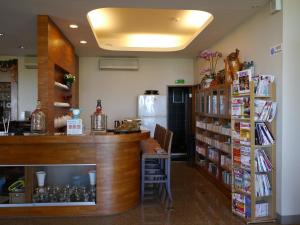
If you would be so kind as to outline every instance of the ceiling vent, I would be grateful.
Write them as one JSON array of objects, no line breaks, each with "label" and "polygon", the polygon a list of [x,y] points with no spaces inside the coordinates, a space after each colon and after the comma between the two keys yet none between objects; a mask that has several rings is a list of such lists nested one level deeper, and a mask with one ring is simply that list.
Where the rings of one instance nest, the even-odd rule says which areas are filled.
[{"label": "ceiling vent", "polygon": [[100,70],[138,70],[139,68],[139,62],[138,58],[130,57],[101,57],[99,61],[99,66]]},{"label": "ceiling vent", "polygon": [[35,57],[25,57],[24,60],[24,68],[27,69],[35,69],[39,68],[37,66],[37,58]]}]

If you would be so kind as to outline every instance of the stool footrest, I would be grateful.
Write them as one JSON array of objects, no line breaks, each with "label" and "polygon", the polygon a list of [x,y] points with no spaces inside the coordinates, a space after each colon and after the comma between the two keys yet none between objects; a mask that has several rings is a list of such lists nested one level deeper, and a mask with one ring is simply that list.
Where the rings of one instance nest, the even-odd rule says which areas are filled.
[{"label": "stool footrest", "polygon": [[145,180],[144,184],[145,182],[145,184],[150,183],[167,183],[167,180],[162,181],[160,180],[153,180],[155,181],[151,180],[152,181]]}]

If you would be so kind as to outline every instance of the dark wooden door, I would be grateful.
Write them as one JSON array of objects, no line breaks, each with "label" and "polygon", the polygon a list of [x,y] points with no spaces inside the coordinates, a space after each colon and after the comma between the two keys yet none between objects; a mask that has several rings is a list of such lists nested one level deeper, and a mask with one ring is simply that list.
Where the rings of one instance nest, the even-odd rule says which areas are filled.
[{"label": "dark wooden door", "polygon": [[192,133],[192,87],[180,86],[174,87],[168,87],[168,128],[174,133],[173,137],[171,154],[172,152],[172,158],[186,159],[190,157],[191,140],[190,140]]}]

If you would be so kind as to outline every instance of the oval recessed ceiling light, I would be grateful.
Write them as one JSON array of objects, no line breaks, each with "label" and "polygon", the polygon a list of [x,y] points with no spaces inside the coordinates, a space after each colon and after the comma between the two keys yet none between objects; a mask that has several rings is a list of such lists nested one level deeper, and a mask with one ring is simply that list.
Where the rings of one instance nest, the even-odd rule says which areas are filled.
[{"label": "oval recessed ceiling light", "polygon": [[[87,15],[88,21],[93,31],[95,37],[100,48],[108,50],[121,51],[155,51],[159,52],[176,51],[181,50],[188,46],[208,25],[213,19],[213,15],[208,12],[197,10],[154,9],[139,8],[101,8],[90,11]],[[109,42],[112,46],[105,44]]]},{"label": "oval recessed ceiling light", "polygon": [[20,49],[24,49],[25,47],[22,45],[19,46]]},{"label": "oval recessed ceiling light", "polygon": [[3,37],[4,35],[4,33],[0,33],[0,37]]},{"label": "oval recessed ceiling light", "polygon": [[78,27],[78,25],[74,24],[70,24],[69,27],[73,29],[77,29]]},{"label": "oval recessed ceiling light", "polygon": [[83,40],[81,40],[80,43],[83,44],[87,44],[87,41]]}]

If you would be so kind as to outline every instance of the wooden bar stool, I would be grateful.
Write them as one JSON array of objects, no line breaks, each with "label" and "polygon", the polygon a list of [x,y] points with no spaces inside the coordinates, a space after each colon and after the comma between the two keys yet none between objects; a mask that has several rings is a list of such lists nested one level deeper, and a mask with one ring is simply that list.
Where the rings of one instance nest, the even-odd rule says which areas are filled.
[{"label": "wooden bar stool", "polygon": [[[166,191],[168,203],[168,207],[172,206],[172,198],[170,180],[171,148],[173,134],[170,130],[166,130],[163,140],[163,145],[157,145],[153,148],[146,148],[142,155],[142,161],[141,165],[142,169],[141,194],[141,200],[144,201],[145,188],[145,184],[159,185],[160,187],[164,187],[165,191]],[[157,163],[153,166],[153,162],[150,160],[156,160]]]},{"label": "wooden bar stool", "polygon": [[[158,124],[156,124],[156,125],[153,138],[149,138],[141,142],[141,147],[143,152],[148,151],[149,153],[149,149],[156,149],[163,148],[165,140],[166,134],[166,129]],[[158,162],[158,160],[156,159],[147,159],[146,162],[149,167],[152,163],[154,165],[152,166],[157,166]]]}]

